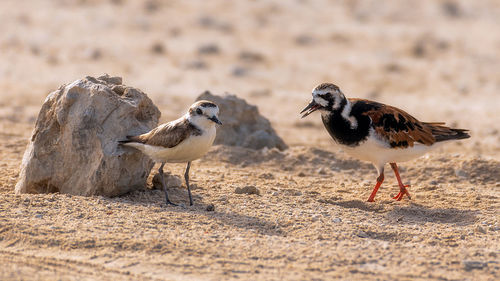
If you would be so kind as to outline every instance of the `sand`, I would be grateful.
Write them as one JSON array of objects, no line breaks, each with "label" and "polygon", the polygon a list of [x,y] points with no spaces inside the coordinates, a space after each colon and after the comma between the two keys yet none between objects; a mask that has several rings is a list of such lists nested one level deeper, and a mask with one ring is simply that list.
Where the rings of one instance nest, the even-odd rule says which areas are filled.
[{"label": "sand", "polygon": [[[500,135],[499,98],[500,2],[496,1],[277,1],[63,1],[4,1],[0,2],[0,163],[0,280],[150,280],[335,280],[500,280]],[[60,85],[83,77],[105,73],[122,76],[125,84],[140,88],[149,95],[162,112],[161,122],[178,117],[204,89],[219,94],[230,92],[257,105],[290,147],[287,151],[269,150],[255,151],[216,145],[205,157],[193,163],[191,175],[195,205],[191,207],[164,207],[162,190],[152,189],[151,174],[148,188],[115,198],[70,196],[62,194],[13,194],[20,163],[38,112],[46,95]],[[403,180],[411,185],[412,200],[395,201],[390,198],[398,193],[395,177],[387,166],[386,180],[373,203],[365,203],[375,183],[376,171],[371,165],[350,158],[333,144],[316,113],[301,121],[298,112],[309,102],[311,89],[319,82],[336,82],[348,97],[368,98],[398,106],[424,121],[445,121],[451,125],[472,130],[470,139],[448,144],[422,158],[399,164]],[[173,187],[170,192],[172,201],[187,204],[187,190]],[[171,173],[182,176],[184,165],[174,164],[165,166]]]}]

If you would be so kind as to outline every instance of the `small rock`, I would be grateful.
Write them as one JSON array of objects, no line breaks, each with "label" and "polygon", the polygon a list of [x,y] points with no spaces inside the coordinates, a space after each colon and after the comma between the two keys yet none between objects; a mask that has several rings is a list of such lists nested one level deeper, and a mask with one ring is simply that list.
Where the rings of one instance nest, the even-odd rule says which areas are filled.
[{"label": "small rock", "polygon": [[162,43],[158,42],[157,42],[153,44],[151,48],[151,52],[155,54],[163,54],[165,53],[165,49]]},{"label": "small rock", "polygon": [[369,236],[366,232],[362,231],[359,231],[357,234],[358,237],[364,238],[368,238]]},{"label": "small rock", "polygon": [[270,173],[264,173],[260,175],[259,174],[259,178],[266,179],[273,179],[275,178],[274,174]]},{"label": "small rock", "polygon": [[[172,175],[168,173],[164,173],[164,178],[167,188],[180,188],[182,185],[182,181],[179,176]],[[163,187],[161,182],[161,178],[159,172],[154,175],[152,182],[154,190],[155,189],[163,190]],[[193,189],[194,184],[191,184],[191,188]]]},{"label": "small rock", "polygon": [[185,68],[190,69],[199,70],[203,69],[207,69],[208,68],[208,64],[205,62],[201,60],[194,60],[187,63],[186,62]]},{"label": "small rock", "polygon": [[442,9],[445,14],[450,17],[457,18],[461,16],[462,14],[459,4],[453,1],[447,1],[442,4]]},{"label": "small rock", "polygon": [[295,38],[295,43],[299,45],[305,46],[306,45],[311,45],[315,41],[313,37],[309,35],[305,34],[301,35],[300,35]]},{"label": "small rock", "polygon": [[244,187],[243,188],[239,187],[238,186],[235,190],[236,195],[237,194],[250,194],[248,195],[254,194],[259,195],[260,193],[260,192],[257,187],[250,185]]},{"label": "small rock", "polygon": [[249,71],[249,69],[245,67],[240,66],[236,66],[232,69],[231,73],[233,76],[240,77],[247,75]]},{"label": "small rock", "polygon": [[477,226],[475,230],[480,233],[486,234],[487,232],[485,228],[481,226]]},{"label": "small rock", "polygon": [[464,171],[460,169],[456,169],[458,170],[455,170],[455,173],[457,177],[466,178],[468,177],[467,173]]},{"label": "small rock", "polygon": [[482,269],[486,267],[487,267],[487,263],[479,261],[463,261],[463,264],[466,271],[469,271],[477,269]]},{"label": "small rock", "polygon": [[303,172],[300,172],[296,175],[299,177],[304,177],[307,175]]},{"label": "small rock", "polygon": [[334,223],[338,223],[342,222],[341,218],[334,218],[333,221]]},{"label": "small rock", "polygon": [[219,47],[215,44],[211,43],[212,44],[206,44],[199,47],[197,52],[201,55],[211,55],[218,54],[220,51]]},{"label": "small rock", "polygon": [[322,167],[320,167],[317,171],[317,173],[321,175],[325,175],[326,173],[325,169]]},{"label": "small rock", "polygon": [[437,185],[438,183],[438,181],[434,180],[429,183],[432,185]]},{"label": "small rock", "polygon": [[42,219],[43,217],[43,215],[41,214],[36,214],[38,215],[33,216],[38,219]]},{"label": "small rock", "polygon": [[208,204],[206,208],[206,211],[211,212],[212,212],[216,209],[215,208],[214,204]]},{"label": "small rock", "polygon": [[264,59],[263,55],[262,55],[258,53],[247,51],[242,51],[239,55],[239,59],[243,61],[255,63],[256,62],[262,62]]},{"label": "small rock", "polygon": [[278,196],[279,194],[280,193],[276,191],[272,193],[272,196]]}]

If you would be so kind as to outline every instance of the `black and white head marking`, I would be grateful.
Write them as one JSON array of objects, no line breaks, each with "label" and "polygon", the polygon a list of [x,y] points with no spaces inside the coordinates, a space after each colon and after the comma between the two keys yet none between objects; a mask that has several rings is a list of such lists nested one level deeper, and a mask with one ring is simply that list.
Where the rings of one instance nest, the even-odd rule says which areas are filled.
[{"label": "black and white head marking", "polygon": [[187,119],[193,124],[197,126],[202,129],[209,127],[214,125],[214,123],[221,125],[222,124],[218,117],[219,110],[218,106],[214,103],[209,101],[202,100],[195,103],[191,106],[187,114]]}]

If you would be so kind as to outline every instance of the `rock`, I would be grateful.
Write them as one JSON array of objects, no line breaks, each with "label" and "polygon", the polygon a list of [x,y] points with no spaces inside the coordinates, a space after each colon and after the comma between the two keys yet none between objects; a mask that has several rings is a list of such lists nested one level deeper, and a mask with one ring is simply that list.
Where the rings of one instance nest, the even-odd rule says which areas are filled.
[{"label": "rock", "polygon": [[209,44],[202,45],[198,47],[198,54],[203,55],[213,55],[221,53],[219,47],[215,44],[211,43]]},{"label": "rock", "polygon": [[24,155],[18,182],[15,188],[16,193],[43,193],[56,192],[87,196],[94,195],[117,196],[145,186],[148,175],[153,164],[147,157],[138,151],[121,147],[116,143],[127,135],[133,135],[146,132],[157,126],[160,113],[158,109],[144,93],[137,89],[122,85],[122,78],[105,75],[97,78],[87,77],[63,86],[48,95],[39,113],[33,133]]},{"label": "rock", "polygon": [[487,233],[486,229],[481,226],[477,226],[475,230],[478,234],[479,233],[486,234]]},{"label": "rock", "polygon": [[338,223],[342,222],[341,218],[334,218],[333,221],[334,223]]},{"label": "rock", "polygon": [[253,105],[249,105],[246,101],[233,95],[218,96],[206,91],[199,96],[196,100],[208,100],[218,104],[220,111],[220,118],[223,124],[217,130],[217,135],[214,143],[232,146],[240,146],[253,149],[272,148],[276,147],[280,150],[284,150],[288,148],[282,139],[278,136],[268,120],[260,114],[257,107]]},{"label": "rock", "polygon": [[151,47],[151,52],[155,54],[164,54],[166,51],[164,45],[160,42],[155,42]]},{"label": "rock", "polygon": [[[164,172],[164,178],[167,188],[180,188],[182,185],[182,181],[180,177],[171,174],[167,172]],[[163,187],[161,182],[161,178],[159,174],[160,173],[156,173],[153,178],[152,183],[154,188],[156,189],[163,190]]]},{"label": "rock", "polygon": [[366,232],[362,231],[359,231],[356,235],[361,238],[368,238],[369,236]]},{"label": "rock", "polygon": [[208,204],[206,207],[206,211],[211,212],[215,211],[215,207],[214,204]]},{"label": "rock", "polygon": [[470,271],[476,269],[482,269],[486,267],[487,267],[487,263],[479,261],[469,261],[465,260],[467,261],[463,261],[463,264],[466,271]]},{"label": "rock", "polygon": [[244,187],[243,188],[239,187],[236,188],[235,191],[236,194],[250,194],[248,195],[254,194],[259,195],[260,193],[260,192],[257,187],[249,185]]}]

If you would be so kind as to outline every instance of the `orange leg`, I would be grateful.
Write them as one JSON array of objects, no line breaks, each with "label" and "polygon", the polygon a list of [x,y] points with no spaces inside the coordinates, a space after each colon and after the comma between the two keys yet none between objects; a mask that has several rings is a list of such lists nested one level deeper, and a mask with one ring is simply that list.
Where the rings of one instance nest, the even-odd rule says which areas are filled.
[{"label": "orange leg", "polygon": [[377,179],[377,182],[367,202],[374,202],[374,198],[379,188],[383,182],[384,180],[384,174],[383,169],[382,171]]},{"label": "orange leg", "polygon": [[407,195],[410,200],[411,200],[411,197],[407,189],[406,188],[411,186],[409,185],[405,185],[402,183],[396,163],[390,163],[391,166],[397,179],[400,190],[400,192],[392,199],[396,199],[397,201],[401,201],[405,194]]}]

